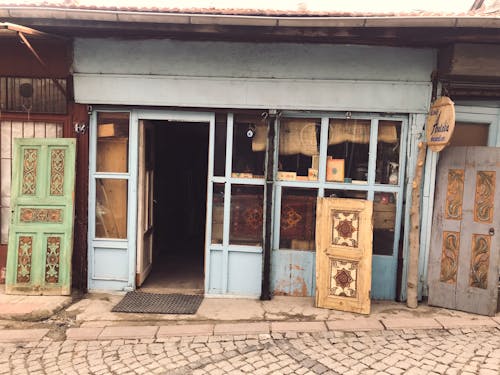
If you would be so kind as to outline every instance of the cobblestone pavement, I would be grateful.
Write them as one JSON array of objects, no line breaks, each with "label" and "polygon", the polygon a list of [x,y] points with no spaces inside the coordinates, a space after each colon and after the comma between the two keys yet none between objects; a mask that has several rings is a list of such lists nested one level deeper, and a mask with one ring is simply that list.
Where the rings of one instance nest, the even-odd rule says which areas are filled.
[{"label": "cobblestone pavement", "polygon": [[364,332],[279,333],[241,336],[213,336],[171,337],[163,339],[106,340],[80,341],[65,340],[59,341],[46,337],[36,342],[22,343],[0,343],[0,374],[137,374],[235,374],[248,373],[257,375],[264,374],[483,374],[500,374],[500,330],[496,327],[448,330],[395,330]]}]

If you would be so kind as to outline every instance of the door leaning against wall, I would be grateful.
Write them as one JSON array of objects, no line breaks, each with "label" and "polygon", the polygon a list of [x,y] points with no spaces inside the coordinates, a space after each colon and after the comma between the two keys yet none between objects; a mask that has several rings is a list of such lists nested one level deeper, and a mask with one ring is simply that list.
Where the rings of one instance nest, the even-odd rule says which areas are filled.
[{"label": "door leaning against wall", "polygon": [[36,294],[69,295],[71,291],[71,259],[73,240],[75,161],[76,139],[15,139],[14,148],[12,190],[12,211],[8,247],[6,294]]},{"label": "door leaning against wall", "polygon": [[499,256],[500,240],[496,231],[500,230],[500,210],[495,206],[500,200],[500,166],[500,148],[490,147],[453,147],[443,151],[440,158],[436,182],[436,188],[434,214],[429,262],[429,304],[454,309],[486,315],[494,315],[497,309],[499,270]]}]

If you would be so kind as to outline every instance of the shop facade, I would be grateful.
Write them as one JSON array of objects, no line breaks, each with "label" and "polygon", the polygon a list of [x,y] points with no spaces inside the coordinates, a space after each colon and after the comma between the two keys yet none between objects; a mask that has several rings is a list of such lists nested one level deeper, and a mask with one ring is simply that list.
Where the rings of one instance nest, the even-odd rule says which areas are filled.
[{"label": "shop facade", "polygon": [[[156,202],[163,200],[152,180],[156,172],[146,166],[148,131],[157,139],[165,128],[178,126],[203,128],[206,145],[205,166],[201,173],[207,176],[205,208],[186,220],[187,225],[203,226],[204,248],[201,254],[205,295],[261,296],[266,293],[290,295],[315,295],[315,207],[317,197],[361,198],[374,201],[372,299],[396,299],[398,267],[403,267],[406,241],[404,202],[414,147],[424,123],[431,97],[431,73],[436,65],[436,51],[429,49],[333,45],[196,42],[161,40],[125,41],[98,39],[76,39],[74,59],[75,102],[93,106],[90,131],[89,228],[89,290],[131,290],[140,285],[153,261],[154,250],[147,233],[152,226],[176,224],[171,218],[158,222],[161,214],[154,214]],[[156,151],[163,163],[172,163],[169,184],[183,179],[182,154],[163,156]],[[171,133],[187,147],[191,140],[201,136],[195,132],[185,138]],[[162,237],[162,243],[178,245],[174,238]],[[326,173],[332,163],[337,163],[336,174]],[[147,219],[157,215],[154,225]],[[155,142],[156,150],[163,144]]]}]

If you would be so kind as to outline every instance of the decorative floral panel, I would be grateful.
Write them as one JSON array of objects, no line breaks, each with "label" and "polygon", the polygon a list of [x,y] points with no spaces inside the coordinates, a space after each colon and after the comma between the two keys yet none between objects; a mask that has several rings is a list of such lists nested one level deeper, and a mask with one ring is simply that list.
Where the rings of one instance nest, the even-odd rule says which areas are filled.
[{"label": "decorative floral panel", "polygon": [[62,209],[35,208],[20,208],[20,221],[24,223],[63,223],[63,218]]},{"label": "decorative floral panel", "polygon": [[357,280],[358,262],[330,258],[330,283],[329,294],[333,296],[347,297],[356,298],[357,294]]},{"label": "decorative floral panel", "polygon": [[494,171],[478,171],[476,177],[476,186],[474,210],[474,219],[476,222],[487,223],[492,223],[493,219],[494,203],[496,172]]},{"label": "decorative floral panel", "polygon": [[442,247],[441,266],[440,281],[445,283],[452,284],[456,284],[457,277],[458,263],[458,258],[460,242],[460,232],[453,232],[443,231],[443,242]]},{"label": "decorative floral panel", "polygon": [[50,155],[50,162],[51,166],[50,177],[50,195],[62,196],[64,192],[64,176],[65,154],[65,149],[52,149]]},{"label": "decorative floral panel", "polygon": [[31,278],[32,258],[32,252],[33,238],[30,236],[20,236],[18,241],[18,245],[17,278],[17,283],[29,283]]},{"label": "decorative floral panel", "polygon": [[469,285],[476,288],[487,289],[488,283],[488,274],[490,255],[491,238],[489,235],[473,234],[472,239],[471,270],[470,268],[470,280]]},{"label": "decorative floral panel", "polygon": [[462,219],[463,191],[464,191],[464,169],[450,169],[448,172],[448,182],[446,199],[445,210],[445,219],[460,220]]},{"label": "decorative floral panel", "polygon": [[59,281],[60,258],[61,242],[61,238],[58,236],[51,236],[47,238],[46,260],[45,273],[45,281],[48,283],[58,283]]},{"label": "decorative floral panel", "polygon": [[355,211],[342,211],[332,210],[332,244],[338,246],[346,246],[356,248],[358,247],[359,219],[359,212]]},{"label": "decorative floral panel", "polygon": [[21,190],[23,195],[35,195],[36,193],[37,161],[38,163],[38,150],[26,148],[23,153],[23,166],[22,185]]}]

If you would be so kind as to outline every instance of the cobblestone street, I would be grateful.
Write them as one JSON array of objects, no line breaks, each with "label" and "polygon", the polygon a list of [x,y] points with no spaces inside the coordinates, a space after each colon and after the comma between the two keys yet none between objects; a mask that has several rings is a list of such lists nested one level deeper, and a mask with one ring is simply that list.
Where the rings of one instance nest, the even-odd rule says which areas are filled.
[{"label": "cobblestone street", "polygon": [[260,374],[482,374],[500,374],[500,330],[496,327],[478,327],[463,329],[401,330],[389,330],[362,332],[327,331],[310,333],[299,333],[295,332],[232,336],[183,336],[148,339],[128,339],[80,341],[68,340],[59,341],[46,337],[34,342],[20,343],[0,343],[0,374],[7,374],[150,374],[237,374],[241,373]]}]

